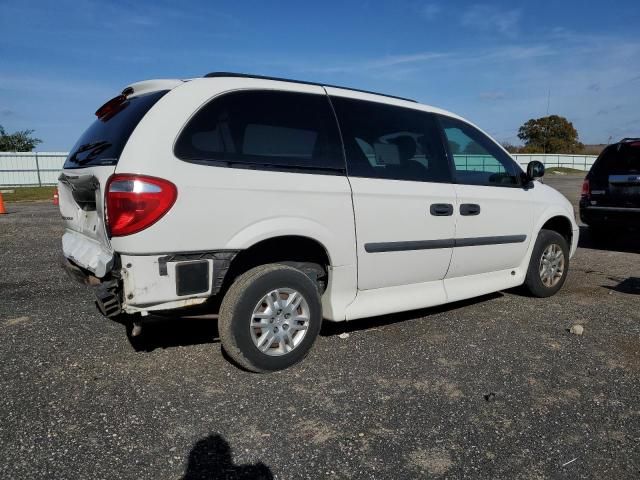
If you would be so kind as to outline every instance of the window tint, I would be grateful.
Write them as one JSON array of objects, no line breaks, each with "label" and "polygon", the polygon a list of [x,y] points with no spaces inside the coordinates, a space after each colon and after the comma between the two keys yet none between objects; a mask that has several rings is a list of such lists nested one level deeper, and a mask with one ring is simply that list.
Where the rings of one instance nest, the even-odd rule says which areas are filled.
[{"label": "window tint", "polygon": [[80,168],[91,165],[116,165],[119,158],[131,134],[142,118],[159,99],[166,94],[168,90],[162,90],[129,98],[119,97],[108,102],[110,111],[99,118],[86,130],[71,150],[64,164],[64,169],[75,168]]},{"label": "window tint", "polygon": [[242,164],[269,168],[284,168],[344,171],[344,161],[336,123],[326,95],[303,94],[291,92],[269,91],[242,91],[226,94],[213,100],[197,113],[180,135],[175,147],[176,156],[184,160],[211,163],[224,162],[233,166]]},{"label": "window tint", "polygon": [[410,109],[377,103],[338,97],[331,97],[339,120],[347,157],[347,168],[349,176],[432,182],[450,182],[450,171],[443,144],[435,118],[431,114]]},{"label": "window tint", "polygon": [[610,146],[605,149],[597,160],[592,169],[592,171],[598,174],[618,174],[635,173],[640,172],[640,141],[637,142],[623,143]]},{"label": "window tint", "polygon": [[521,170],[509,156],[504,152],[491,140],[477,129],[461,121],[449,117],[439,116],[448,144],[449,150],[454,160],[456,181],[463,184],[506,186],[520,185]]}]

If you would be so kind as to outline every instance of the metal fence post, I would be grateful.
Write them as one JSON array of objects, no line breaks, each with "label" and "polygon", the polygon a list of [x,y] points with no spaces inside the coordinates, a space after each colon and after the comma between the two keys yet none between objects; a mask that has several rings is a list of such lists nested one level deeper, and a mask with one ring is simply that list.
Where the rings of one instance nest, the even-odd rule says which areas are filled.
[{"label": "metal fence post", "polygon": [[38,186],[41,187],[42,186],[40,170],[39,165],[38,154],[37,152],[33,152],[35,153],[35,159],[37,174],[38,182]]}]

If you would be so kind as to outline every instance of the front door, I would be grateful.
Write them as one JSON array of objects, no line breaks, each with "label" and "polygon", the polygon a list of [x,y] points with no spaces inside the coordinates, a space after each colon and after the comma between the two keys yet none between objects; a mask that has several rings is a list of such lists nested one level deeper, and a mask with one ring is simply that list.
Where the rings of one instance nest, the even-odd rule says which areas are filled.
[{"label": "front door", "polygon": [[522,170],[498,145],[476,128],[462,121],[441,115],[440,120],[447,141],[450,154],[454,164],[454,177],[457,202],[455,210],[456,232],[456,242],[447,278],[452,278],[513,269],[519,266],[525,257],[532,238],[534,203],[533,192],[522,187]]}]

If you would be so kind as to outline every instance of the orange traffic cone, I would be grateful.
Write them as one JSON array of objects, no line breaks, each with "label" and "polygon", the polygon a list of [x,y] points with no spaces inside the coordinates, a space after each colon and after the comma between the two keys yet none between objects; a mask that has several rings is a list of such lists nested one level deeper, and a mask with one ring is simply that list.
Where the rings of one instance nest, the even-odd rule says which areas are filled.
[{"label": "orange traffic cone", "polygon": [[59,199],[58,188],[55,188],[53,196],[53,204],[55,205],[59,205]]},{"label": "orange traffic cone", "polygon": [[5,214],[7,213],[4,205],[3,197],[1,191],[0,194],[0,214]]}]

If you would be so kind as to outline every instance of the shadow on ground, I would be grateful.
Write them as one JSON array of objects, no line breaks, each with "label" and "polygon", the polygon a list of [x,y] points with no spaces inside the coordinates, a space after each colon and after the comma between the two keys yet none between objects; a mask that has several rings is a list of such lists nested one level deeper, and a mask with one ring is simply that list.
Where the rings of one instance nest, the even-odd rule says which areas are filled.
[{"label": "shadow on ground", "polygon": [[190,317],[171,316],[171,317],[150,316],[143,319],[141,335],[132,336],[132,324],[126,324],[128,340],[136,351],[150,352],[158,348],[163,349],[204,344],[219,343],[219,338],[217,320],[214,316]]},{"label": "shadow on ground", "polygon": [[182,480],[270,480],[274,477],[269,467],[261,462],[254,464],[248,464],[234,465],[232,458],[232,452],[229,444],[221,435],[213,434],[196,442],[189,455],[188,463]]},{"label": "shadow on ground", "polygon": [[640,253],[640,231],[612,230],[596,234],[587,227],[581,225],[580,230],[579,248],[630,253]]},{"label": "shadow on ground", "polygon": [[343,333],[348,333],[376,328],[381,326],[390,325],[418,318],[424,318],[436,314],[454,311],[458,309],[496,299],[500,298],[504,295],[499,292],[489,294],[465,300],[429,308],[395,313],[387,315],[366,318],[342,322],[323,321],[321,336],[331,336]]},{"label": "shadow on ground", "polygon": [[621,293],[627,294],[640,295],[640,277],[630,277],[623,279],[613,277],[609,277],[609,280],[619,282],[614,286],[609,286],[603,285],[604,288],[615,291]]},{"label": "shadow on ground", "polygon": [[[212,315],[198,317],[186,317],[174,316],[170,317],[150,316],[143,319],[141,334],[134,337],[131,333],[131,325],[127,324],[127,335],[131,344],[136,351],[149,352],[159,348],[163,349],[184,346],[218,343],[219,337],[216,317]],[[497,292],[479,297],[425,309],[415,310],[343,322],[324,321],[321,330],[320,335],[328,337],[341,334],[371,329],[386,325],[390,325],[414,319],[451,311],[503,297],[502,293]]]}]

